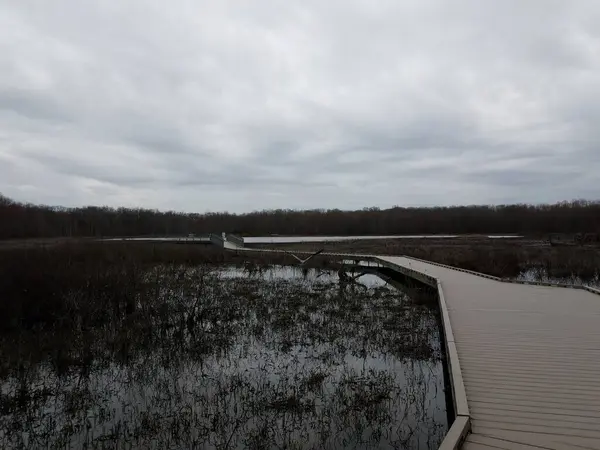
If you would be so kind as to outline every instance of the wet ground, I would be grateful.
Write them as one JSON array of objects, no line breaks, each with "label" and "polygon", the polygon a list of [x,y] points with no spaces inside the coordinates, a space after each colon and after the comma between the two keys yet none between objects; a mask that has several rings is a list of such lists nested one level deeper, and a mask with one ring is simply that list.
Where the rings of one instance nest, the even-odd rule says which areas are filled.
[{"label": "wet ground", "polygon": [[207,448],[222,449],[245,448],[381,448],[436,449],[448,429],[442,360],[435,298],[419,295],[418,303],[372,274],[360,278],[361,285],[340,283],[332,273],[274,267],[264,270],[255,266],[242,268],[164,270],[158,267],[147,273],[154,289],[151,299],[138,298],[137,310],[125,322],[105,323],[99,328],[62,331],[58,329],[24,333],[4,338],[0,374],[0,448]]}]

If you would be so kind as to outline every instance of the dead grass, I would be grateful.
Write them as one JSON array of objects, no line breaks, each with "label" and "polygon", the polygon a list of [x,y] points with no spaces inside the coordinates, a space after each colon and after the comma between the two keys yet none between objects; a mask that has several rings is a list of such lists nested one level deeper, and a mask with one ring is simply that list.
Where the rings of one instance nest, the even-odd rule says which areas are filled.
[{"label": "dead grass", "polygon": [[262,263],[227,265],[220,258],[195,248],[89,244],[24,250],[19,254],[8,252],[13,260],[1,259],[2,280],[0,346],[3,355],[0,364],[0,446],[4,448],[82,448],[241,448],[344,448],[348,445],[363,447],[413,448],[431,436],[431,445],[422,448],[436,448],[446,429],[441,350],[435,309],[426,304],[418,304],[389,286],[362,288],[335,282],[335,276],[316,277],[315,272],[298,270],[293,277],[276,277]]}]

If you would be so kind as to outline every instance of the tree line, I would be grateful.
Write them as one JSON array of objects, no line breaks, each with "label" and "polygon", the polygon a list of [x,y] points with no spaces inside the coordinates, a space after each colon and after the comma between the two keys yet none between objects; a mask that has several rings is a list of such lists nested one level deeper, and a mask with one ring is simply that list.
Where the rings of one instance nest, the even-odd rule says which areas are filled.
[{"label": "tree line", "polygon": [[134,208],[89,207],[77,208],[67,208],[18,203],[0,194],[0,239],[60,237],[157,236],[199,234],[222,231],[244,235],[373,235],[448,234],[492,234],[513,233],[526,234],[571,233],[600,233],[600,201],[590,201],[580,200],[540,205],[518,204],[510,205],[431,207],[394,207],[389,209],[369,208],[354,211],[338,210],[267,210],[242,214],[222,213],[195,214]]}]

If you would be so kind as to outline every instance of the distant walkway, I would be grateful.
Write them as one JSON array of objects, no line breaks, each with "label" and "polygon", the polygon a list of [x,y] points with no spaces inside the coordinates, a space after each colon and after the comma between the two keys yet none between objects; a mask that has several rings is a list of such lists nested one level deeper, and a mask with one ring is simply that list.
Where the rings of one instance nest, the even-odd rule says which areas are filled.
[{"label": "distant walkway", "polygon": [[[322,253],[323,256],[374,261],[438,288],[456,419],[442,445],[441,449],[490,450],[590,449],[600,450],[600,291],[589,288],[567,288],[531,283],[510,283],[488,276],[411,258],[341,253]],[[281,252],[281,250],[243,248],[243,242],[229,249],[241,252]]]}]

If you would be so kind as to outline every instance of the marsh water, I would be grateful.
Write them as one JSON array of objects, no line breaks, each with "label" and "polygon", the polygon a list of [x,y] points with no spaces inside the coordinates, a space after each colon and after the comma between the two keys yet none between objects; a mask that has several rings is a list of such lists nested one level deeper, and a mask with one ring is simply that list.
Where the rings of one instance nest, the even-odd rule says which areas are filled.
[{"label": "marsh water", "polygon": [[[335,242],[365,240],[408,239],[457,239],[465,235],[368,235],[346,236],[286,236],[274,235],[272,236],[245,236],[243,239],[246,244],[280,244],[303,243]],[[169,241],[210,242],[209,236],[205,236],[171,237],[140,237],[118,238],[107,238],[106,241]],[[524,237],[519,235],[488,235],[487,238],[492,239],[515,239]]]},{"label": "marsh water", "polygon": [[[391,239],[455,239],[461,237],[461,235],[380,235],[370,236],[284,236],[244,237],[244,242],[250,244],[280,244],[299,243],[322,242],[336,242],[358,240]],[[495,239],[514,239],[523,237],[516,235],[490,235],[486,238]]]},{"label": "marsh water", "polygon": [[380,448],[437,449],[448,428],[443,367],[435,297],[425,293],[409,296],[372,274],[359,277],[359,283],[340,284],[336,273],[280,267],[224,267],[155,267],[145,273],[146,288],[137,295],[135,311],[117,320],[104,320],[92,327],[79,319],[75,328],[28,331],[3,338],[0,368],[0,448],[114,448],[141,449],[194,448],[211,449],[266,448],[313,449]]}]

